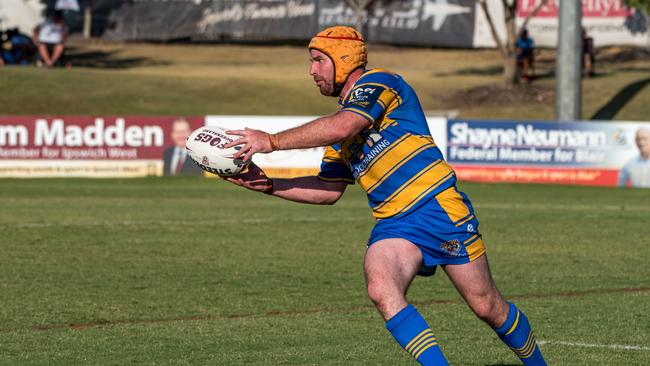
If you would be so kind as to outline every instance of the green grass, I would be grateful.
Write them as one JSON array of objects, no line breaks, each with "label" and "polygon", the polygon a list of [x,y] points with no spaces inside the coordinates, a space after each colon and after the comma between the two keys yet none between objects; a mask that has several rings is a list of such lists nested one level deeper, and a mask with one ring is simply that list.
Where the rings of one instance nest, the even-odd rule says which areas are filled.
[{"label": "green grass", "polygon": [[[337,205],[324,207],[294,204],[246,191],[214,179],[144,179],[124,180],[86,180],[80,179],[0,180],[0,294],[0,365],[200,365],[413,365],[406,353],[395,345],[365,295],[361,264],[367,236],[373,224],[363,194],[357,187],[351,188]],[[501,290],[527,312],[539,339],[549,342],[542,346],[550,365],[649,365],[650,259],[647,225],[650,214],[650,198],[646,191],[559,186],[463,184],[461,188],[469,194],[477,209],[494,275]],[[443,273],[431,278],[416,278],[409,297],[429,320],[452,365],[515,365],[518,361],[493,333],[470,313]],[[645,351],[571,346],[556,342],[643,346]]]},{"label": "green grass", "polygon": [[[319,115],[331,113],[338,108],[334,98],[322,98],[309,75],[306,47],[287,46],[169,45],[96,43],[75,43],[70,51],[74,65],[71,70],[59,69],[55,70],[7,67],[0,69],[0,84],[6,92],[0,100],[0,114],[204,115],[208,114]],[[543,77],[530,85],[540,89],[533,93],[534,98],[523,99],[517,95],[529,93],[527,87],[504,92],[489,91],[487,100],[468,99],[466,91],[477,87],[501,85],[501,58],[495,50],[438,50],[419,48],[396,48],[371,45],[369,52],[369,67],[382,67],[401,74],[414,87],[425,111],[458,110],[462,118],[490,119],[554,119],[554,52],[543,50],[536,71]],[[624,62],[603,62],[598,64],[599,77],[583,81],[583,119],[588,119],[628,86],[647,79],[650,59]],[[627,103],[617,106],[614,120],[646,120],[650,112],[650,87],[644,86],[635,93],[626,96]],[[603,55],[616,53],[616,49],[602,51]]]}]

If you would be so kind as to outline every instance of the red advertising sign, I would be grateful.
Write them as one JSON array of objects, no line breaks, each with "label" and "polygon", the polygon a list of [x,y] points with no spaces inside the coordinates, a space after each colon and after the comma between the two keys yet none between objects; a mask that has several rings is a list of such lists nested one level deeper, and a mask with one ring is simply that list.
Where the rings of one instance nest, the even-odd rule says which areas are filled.
[{"label": "red advertising sign", "polygon": [[504,166],[500,167],[488,166],[454,165],[454,170],[461,181],[493,182],[494,183],[536,183],[581,185],[604,186],[616,186],[619,174],[617,169],[593,169],[575,168],[575,169],[542,167],[544,168],[520,167]]},{"label": "red advertising sign", "polygon": [[[612,17],[627,17],[633,12],[624,5],[623,0],[582,0],[582,7],[583,17],[607,18]],[[549,0],[534,17],[558,17],[559,13],[559,0]],[[520,0],[518,6],[518,17],[528,17],[539,4],[542,0]],[[575,1],[573,0],[563,0],[566,1]]]},{"label": "red advertising sign", "polygon": [[28,175],[57,176],[162,175],[164,166],[170,171],[169,165],[171,160],[178,162],[180,158],[173,159],[173,152],[184,148],[185,139],[192,130],[204,125],[204,117],[185,117],[163,116],[150,117],[130,116],[93,117],[89,116],[0,116],[0,176],[15,176]]}]

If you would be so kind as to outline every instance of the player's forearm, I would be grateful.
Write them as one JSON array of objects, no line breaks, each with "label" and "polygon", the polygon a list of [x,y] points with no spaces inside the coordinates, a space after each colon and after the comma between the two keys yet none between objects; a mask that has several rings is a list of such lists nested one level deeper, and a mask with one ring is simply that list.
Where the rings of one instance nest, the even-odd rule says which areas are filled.
[{"label": "player's forearm", "polygon": [[359,131],[365,127],[364,122],[360,123],[354,117],[351,113],[339,113],[319,118],[304,125],[294,128],[272,135],[273,142],[275,150],[284,150],[305,148],[309,148],[319,146],[326,146],[343,141],[352,136],[356,135]]},{"label": "player's forearm", "polygon": [[273,188],[272,195],[288,200],[301,203],[314,204],[333,204],[339,199],[342,194],[340,190],[334,189],[323,182],[318,178],[314,176],[302,177],[290,179],[273,179]]}]

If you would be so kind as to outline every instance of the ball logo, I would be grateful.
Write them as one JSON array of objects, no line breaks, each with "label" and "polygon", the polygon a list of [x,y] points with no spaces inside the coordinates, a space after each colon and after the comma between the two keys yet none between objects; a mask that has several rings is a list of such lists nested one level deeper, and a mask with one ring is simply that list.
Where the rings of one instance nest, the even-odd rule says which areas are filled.
[{"label": "ball logo", "polygon": [[218,146],[220,144],[221,140],[219,137],[215,137],[210,141],[210,145],[213,146]]},{"label": "ball logo", "polygon": [[217,136],[213,136],[207,133],[200,133],[195,137],[194,141],[200,141],[198,142],[208,143],[212,146],[222,147],[221,140],[221,138]]}]

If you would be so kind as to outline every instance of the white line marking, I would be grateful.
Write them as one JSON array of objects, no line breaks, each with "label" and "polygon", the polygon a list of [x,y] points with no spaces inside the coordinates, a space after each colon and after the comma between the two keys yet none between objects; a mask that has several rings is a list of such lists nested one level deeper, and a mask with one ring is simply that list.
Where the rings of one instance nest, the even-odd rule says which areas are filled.
[{"label": "white line marking", "polygon": [[584,211],[599,210],[606,211],[639,212],[646,212],[650,211],[650,207],[642,206],[618,205],[574,205],[552,204],[544,204],[534,203],[528,204],[520,203],[483,203],[485,204],[476,203],[475,206],[479,211],[481,208],[492,209],[511,209],[534,210],[550,210],[554,209],[559,210]]},{"label": "white line marking", "polygon": [[594,344],[579,342],[550,341],[543,340],[539,340],[538,345],[551,344],[578,347],[601,348],[613,349],[630,350],[646,351],[650,351],[650,347],[634,345],[628,345],[606,344]]}]

